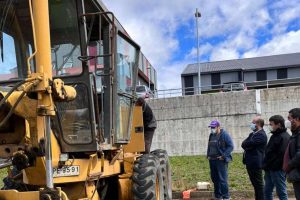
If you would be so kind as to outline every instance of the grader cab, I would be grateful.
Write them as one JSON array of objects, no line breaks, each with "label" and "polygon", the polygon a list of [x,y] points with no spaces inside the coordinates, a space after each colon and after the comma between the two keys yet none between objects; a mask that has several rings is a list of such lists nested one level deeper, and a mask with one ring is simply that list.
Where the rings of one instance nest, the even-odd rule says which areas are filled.
[{"label": "grader cab", "polygon": [[0,199],[25,200],[43,199],[47,200],[58,199],[90,199],[94,200],[113,199],[171,199],[171,183],[170,170],[167,153],[163,150],[156,150],[148,154],[144,154],[144,142],[142,108],[135,105],[136,94],[135,89],[137,79],[140,48],[128,35],[112,13],[107,10],[101,1],[88,0],[0,0],[0,169],[9,171],[4,180],[4,185],[0,193]]}]

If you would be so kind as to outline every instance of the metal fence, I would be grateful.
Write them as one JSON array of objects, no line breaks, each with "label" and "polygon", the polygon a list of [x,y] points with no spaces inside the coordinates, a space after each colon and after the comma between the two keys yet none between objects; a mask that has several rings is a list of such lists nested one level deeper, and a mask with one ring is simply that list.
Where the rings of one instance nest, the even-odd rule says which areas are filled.
[{"label": "metal fence", "polygon": [[[272,88],[279,87],[283,87],[300,85],[300,78],[291,78],[287,79],[268,80],[264,81],[246,82],[245,83],[241,82],[245,86],[245,90],[258,89]],[[155,91],[155,98],[163,98],[174,97],[190,95],[195,95],[199,94],[199,87],[188,87],[184,88],[177,88],[173,89],[159,90]],[[226,86],[230,85],[229,90],[227,86],[226,92],[234,91],[239,90],[244,90],[242,89],[237,89],[232,86],[232,85],[237,83],[228,83],[228,84],[212,85],[207,85],[200,87],[201,89],[201,93],[204,94],[211,93],[224,92],[224,86],[226,85]]]}]

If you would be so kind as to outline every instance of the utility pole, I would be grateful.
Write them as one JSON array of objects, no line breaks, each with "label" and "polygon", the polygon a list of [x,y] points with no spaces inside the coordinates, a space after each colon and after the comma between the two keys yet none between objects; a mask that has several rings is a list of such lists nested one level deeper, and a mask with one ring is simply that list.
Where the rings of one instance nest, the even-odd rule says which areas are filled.
[{"label": "utility pole", "polygon": [[148,73],[148,81],[149,79],[148,86],[151,91],[151,77],[152,79],[151,74],[151,66],[149,66],[147,67]]},{"label": "utility pole", "polygon": [[195,19],[196,17],[196,23],[197,39],[197,57],[198,73],[198,94],[201,94],[201,71],[200,67],[199,52],[199,35],[198,22],[198,18],[202,17],[201,16],[201,14],[198,10],[198,8],[196,8]]}]

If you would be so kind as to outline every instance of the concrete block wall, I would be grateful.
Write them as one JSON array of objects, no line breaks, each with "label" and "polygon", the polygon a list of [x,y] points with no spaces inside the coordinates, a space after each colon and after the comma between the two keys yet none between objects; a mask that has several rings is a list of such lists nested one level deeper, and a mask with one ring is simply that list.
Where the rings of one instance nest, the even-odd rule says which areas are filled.
[{"label": "concrete block wall", "polygon": [[[158,149],[156,148],[166,149],[170,155],[202,155],[206,153],[208,138],[210,131],[208,127],[210,121],[216,119],[220,121],[222,127],[229,132],[234,142],[235,147],[234,152],[242,152],[241,146],[241,142],[247,137],[250,132],[249,125],[252,119],[257,113],[257,99],[255,90],[246,91],[188,96],[149,100],[149,103],[153,110],[158,122],[158,127],[153,138],[152,149]],[[289,109],[300,106],[298,100],[300,96],[300,87],[290,87],[288,88],[281,88],[261,90],[260,95],[261,114],[267,125],[269,117],[275,114],[282,114],[286,119]]]},{"label": "concrete block wall", "polygon": [[261,90],[261,103],[262,115],[265,119],[269,119],[272,115],[278,114],[283,116],[286,120],[288,115],[288,111],[296,107],[300,107],[300,87],[288,87],[284,88],[270,89]]}]

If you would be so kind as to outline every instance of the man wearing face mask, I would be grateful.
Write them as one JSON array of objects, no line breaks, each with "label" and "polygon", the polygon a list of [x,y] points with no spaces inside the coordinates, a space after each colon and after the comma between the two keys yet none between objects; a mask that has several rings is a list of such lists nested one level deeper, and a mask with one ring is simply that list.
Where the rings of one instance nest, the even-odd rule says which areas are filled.
[{"label": "man wearing face mask", "polygon": [[267,142],[267,136],[264,130],[263,131],[264,121],[260,116],[256,116],[252,121],[250,128],[252,131],[247,138],[243,141],[241,146],[244,150],[244,155],[243,162],[246,166],[249,177],[252,184],[254,188],[255,194],[255,199],[258,200],[263,200],[264,198],[264,190],[263,175],[262,168],[265,151],[266,146]]},{"label": "man wearing face mask", "polygon": [[285,121],[283,117],[279,115],[273,115],[269,120],[269,129],[272,134],[266,148],[265,156],[263,164],[263,167],[265,171],[265,177],[264,175],[265,183],[264,191],[265,193],[265,200],[273,200],[273,191],[275,185],[276,191],[278,196],[280,200],[287,200],[288,198],[286,184],[286,174],[282,169],[284,154],[290,138],[290,136],[287,132],[287,130],[285,127]]},{"label": "man wearing face mask", "polygon": [[211,128],[211,133],[209,137],[207,153],[207,157],[209,161],[211,176],[212,181],[214,184],[214,191],[215,199],[230,199],[229,191],[228,186],[228,162],[232,160],[231,152],[233,151],[233,143],[231,138],[229,134],[223,129],[221,129],[220,124],[216,119],[210,123],[209,128]]},{"label": "man wearing face mask", "polygon": [[[292,137],[291,135],[290,139],[286,153],[284,157],[284,165],[283,167],[287,173],[287,177],[288,181],[293,183],[293,185],[295,196],[297,200],[300,200],[300,108],[295,108],[291,110],[290,109],[288,119],[290,123],[287,123],[287,125],[291,125]],[[286,160],[286,155],[288,158],[288,162],[289,163],[285,164]],[[287,168],[284,167],[287,165]]]}]

